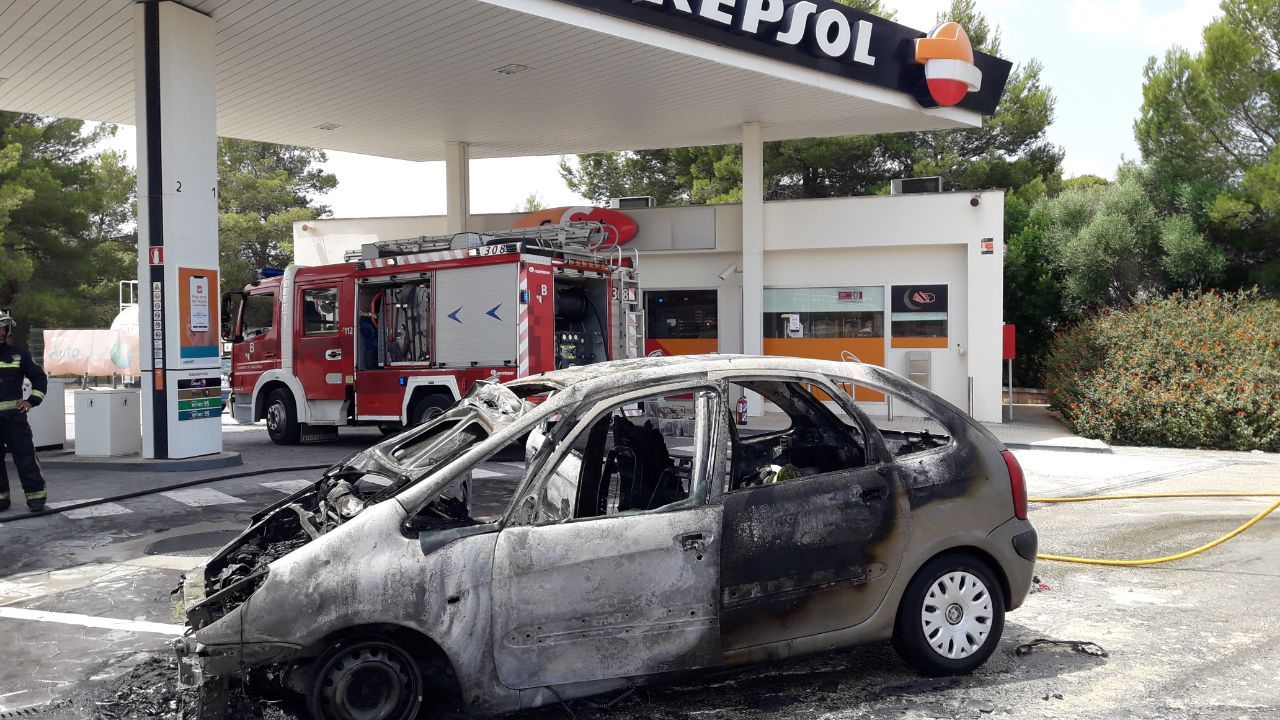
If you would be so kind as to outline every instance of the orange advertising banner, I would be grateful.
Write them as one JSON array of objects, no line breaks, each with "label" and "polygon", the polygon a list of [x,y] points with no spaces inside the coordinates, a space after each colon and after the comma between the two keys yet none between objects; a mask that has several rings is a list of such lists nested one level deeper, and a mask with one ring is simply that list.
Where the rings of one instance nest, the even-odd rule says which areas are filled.
[{"label": "orange advertising banner", "polygon": [[44,340],[43,368],[49,376],[78,376],[82,375],[107,376],[114,374],[139,375],[139,343],[137,333],[112,330],[44,330],[43,334]]},{"label": "orange advertising banner", "polygon": [[218,340],[219,324],[217,296],[218,292],[218,274],[216,270],[186,268],[180,267],[178,271],[179,293],[179,309],[181,330],[180,349],[180,364],[184,367],[217,366],[219,355]]}]

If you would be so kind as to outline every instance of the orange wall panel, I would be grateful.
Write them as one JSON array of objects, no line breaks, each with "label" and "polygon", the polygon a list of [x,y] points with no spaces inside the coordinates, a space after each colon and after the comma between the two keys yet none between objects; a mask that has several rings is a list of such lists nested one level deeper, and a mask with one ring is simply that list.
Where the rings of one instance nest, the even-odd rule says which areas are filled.
[{"label": "orange wall panel", "polygon": [[646,355],[652,356],[677,355],[694,355],[718,352],[718,339],[646,339],[645,344]]},{"label": "orange wall panel", "polygon": [[[820,338],[810,339],[788,338],[765,338],[764,343],[764,351],[767,355],[786,356],[842,361],[841,351],[851,352],[863,363],[884,367],[885,359],[884,338]],[[882,394],[858,387],[855,393],[855,400],[869,402],[882,402],[884,399]]]},{"label": "orange wall panel", "polygon": [[892,347],[896,349],[946,349],[949,345],[948,338],[938,338],[934,337],[928,338],[900,337],[894,337],[892,340]]}]

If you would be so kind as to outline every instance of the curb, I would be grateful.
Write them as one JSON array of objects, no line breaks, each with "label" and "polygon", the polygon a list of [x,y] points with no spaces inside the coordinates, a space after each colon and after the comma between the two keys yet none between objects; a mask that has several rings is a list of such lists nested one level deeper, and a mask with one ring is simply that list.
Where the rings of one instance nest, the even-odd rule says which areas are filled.
[{"label": "curb", "polygon": [[1004,443],[1006,448],[1016,450],[1040,450],[1059,451],[1083,453],[1104,454],[1113,454],[1113,449],[1109,446],[1100,448],[1094,447],[1069,446],[1061,445],[1048,445],[1029,443],[1009,443]]},{"label": "curb", "polygon": [[124,456],[119,458],[71,459],[74,455],[73,451],[64,451],[48,458],[40,458],[40,465],[47,468],[113,471],[142,471],[163,473],[201,471],[239,466],[243,464],[242,456],[239,452],[224,451],[216,455],[172,460],[148,460],[135,456]]}]

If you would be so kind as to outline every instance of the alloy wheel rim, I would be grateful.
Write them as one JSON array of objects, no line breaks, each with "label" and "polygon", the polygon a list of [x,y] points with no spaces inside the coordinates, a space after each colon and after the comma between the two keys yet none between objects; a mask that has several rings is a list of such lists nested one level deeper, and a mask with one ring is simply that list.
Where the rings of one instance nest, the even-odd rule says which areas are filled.
[{"label": "alloy wheel rim", "polygon": [[955,660],[970,657],[982,648],[990,635],[994,612],[990,592],[981,579],[966,571],[952,571],[937,578],[930,587],[921,610],[921,626],[927,643],[940,656]]}]

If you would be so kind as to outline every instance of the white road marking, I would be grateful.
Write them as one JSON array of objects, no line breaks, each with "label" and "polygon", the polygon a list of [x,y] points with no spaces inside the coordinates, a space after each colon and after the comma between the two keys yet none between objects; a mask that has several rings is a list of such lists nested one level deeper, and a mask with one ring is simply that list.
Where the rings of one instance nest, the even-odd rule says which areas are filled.
[{"label": "white road marking", "polygon": [[65,592],[92,585],[103,585],[105,592],[122,587],[144,572],[143,568],[113,563],[91,563],[55,570],[29,573],[0,579],[0,606],[26,603],[36,598]]},{"label": "white road marking", "polygon": [[495,471],[481,468],[477,468],[472,471],[473,478],[482,479],[496,477],[502,477],[506,475],[505,473]]},{"label": "white road marking", "polygon": [[294,479],[290,480],[284,480],[260,483],[261,485],[288,495],[310,486],[313,481],[302,479]]},{"label": "white road marking", "polygon": [[[69,519],[82,519],[92,517],[110,516],[131,513],[131,510],[115,503],[103,503],[75,510],[70,510],[60,514]],[[86,498],[72,501],[49,502],[48,506],[54,509],[89,502],[96,502],[102,498]]]},{"label": "white road marking", "polygon": [[243,500],[216,490],[204,488],[193,488],[181,490],[167,491],[159,494],[192,507],[197,507],[226,504],[243,503]]},{"label": "white road marking", "polygon": [[186,629],[183,625],[99,617],[79,614],[55,612],[6,607],[0,607],[0,618],[9,618],[13,619],[56,623],[115,630],[160,634],[176,637],[182,635]]}]

